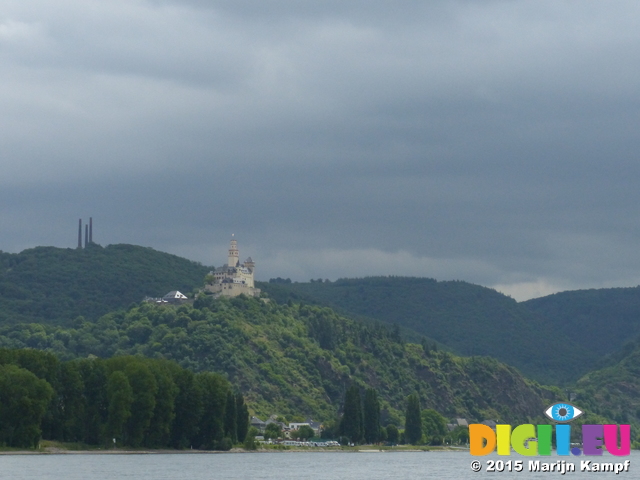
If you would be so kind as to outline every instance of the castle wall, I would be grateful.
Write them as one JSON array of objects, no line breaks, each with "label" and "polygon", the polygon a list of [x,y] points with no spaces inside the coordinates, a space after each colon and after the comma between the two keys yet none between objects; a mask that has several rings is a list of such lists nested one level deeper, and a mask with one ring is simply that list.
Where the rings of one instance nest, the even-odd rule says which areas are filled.
[{"label": "castle wall", "polygon": [[205,286],[205,290],[212,293],[215,296],[225,296],[234,297],[242,294],[258,297],[261,291],[258,289],[250,287],[246,284],[238,283],[224,283]]}]

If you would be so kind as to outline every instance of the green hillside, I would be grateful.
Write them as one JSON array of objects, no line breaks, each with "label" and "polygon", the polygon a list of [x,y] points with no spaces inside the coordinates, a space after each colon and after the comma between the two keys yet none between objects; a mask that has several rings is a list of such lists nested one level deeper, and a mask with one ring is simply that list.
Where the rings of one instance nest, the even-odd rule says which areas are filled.
[{"label": "green hillside", "polygon": [[579,380],[575,386],[575,390],[577,394],[576,403],[604,416],[612,418],[618,423],[640,423],[640,338],[625,345],[623,349],[610,356],[607,360],[610,365],[589,373]]},{"label": "green hillside", "polygon": [[553,330],[564,336],[569,336],[598,355],[602,356],[616,351],[628,340],[640,335],[640,287],[627,288],[594,289],[563,292],[527,301],[521,304],[532,312],[546,318]]},{"label": "green hillside", "polygon": [[104,247],[91,243],[86,249],[64,249],[52,247],[39,247],[26,250],[18,254],[0,253],[0,324],[24,322],[35,322],[53,324],[68,324],[79,315],[94,321],[114,309],[125,308],[133,302],[138,303],[146,296],[161,296],[172,290],[178,290],[187,293],[200,286],[203,278],[210,269],[194,262],[149,248],[123,244]]},{"label": "green hillside", "polygon": [[580,345],[570,334],[555,331],[545,318],[495,290],[460,281],[438,281],[426,278],[394,277],[370,277],[359,279],[343,279],[333,282],[285,283],[261,283],[259,287],[281,303],[290,299],[331,306],[343,314],[369,317],[385,323],[398,325],[434,339],[462,355],[488,355],[515,366],[527,375],[547,383],[565,382],[576,379],[592,366],[598,355]]},{"label": "green hillside", "polygon": [[419,345],[406,343],[386,327],[367,325],[341,317],[327,307],[284,305],[241,297],[216,300],[206,297],[197,300],[194,306],[167,307],[145,304],[103,316],[98,322],[77,322],[70,328],[48,325],[10,325],[0,328],[0,347],[17,348],[31,347],[48,351],[64,359],[94,355],[101,357],[129,354],[169,359],[190,370],[224,372],[230,381],[242,391],[250,407],[257,414],[309,415],[325,420],[335,418],[349,384],[376,388],[383,402],[383,421],[401,422],[407,395],[418,391],[424,408],[433,408],[447,416],[483,420],[488,418],[513,422],[523,422],[539,416],[548,403],[561,397],[561,393],[529,381],[513,368],[486,357],[461,358],[446,352],[425,350]]}]

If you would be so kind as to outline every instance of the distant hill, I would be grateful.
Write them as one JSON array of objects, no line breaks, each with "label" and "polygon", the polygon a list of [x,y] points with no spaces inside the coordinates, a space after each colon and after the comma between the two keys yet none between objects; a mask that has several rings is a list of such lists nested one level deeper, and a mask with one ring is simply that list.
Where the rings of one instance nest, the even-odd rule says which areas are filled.
[{"label": "distant hill", "polygon": [[91,243],[84,249],[66,249],[51,247],[38,247],[15,254],[0,252],[0,324],[24,322],[35,322],[49,324],[68,324],[79,315],[94,321],[108,312],[140,302],[145,296],[161,296],[172,290],[179,290],[188,293],[201,285],[204,277],[210,268],[177,256],[138,246],[121,244],[104,247]]},{"label": "distant hill", "polygon": [[383,404],[383,422],[402,424],[408,395],[417,391],[420,395],[423,408],[433,408],[448,417],[462,417],[474,420],[492,419],[518,423],[541,417],[545,406],[563,396],[559,390],[542,386],[523,377],[516,369],[486,357],[461,358],[447,352],[435,351],[402,341],[392,330],[347,319],[324,307],[266,303],[261,300],[242,296],[231,299],[198,298],[193,306],[185,305],[178,307],[143,304],[106,315],[96,322],[76,322],[72,328],[47,325],[8,325],[0,328],[0,347],[17,348],[31,347],[51,352],[63,359],[82,358],[92,355],[105,358],[126,354],[170,359],[194,371],[212,371],[224,373],[232,383],[241,389],[252,411],[262,416],[274,413],[290,416],[311,416],[325,421],[335,419],[340,409],[346,388],[352,384],[377,389]]},{"label": "distant hill", "polygon": [[621,349],[609,356],[606,360],[607,366],[588,373],[578,381],[574,388],[576,395],[575,403],[599,414],[613,419],[618,423],[633,423],[637,425],[640,421],[640,338],[629,342]]},{"label": "distant hill", "polygon": [[460,281],[438,281],[426,278],[400,277],[369,277],[358,279],[341,279],[334,282],[282,283],[260,283],[260,287],[279,302],[285,302],[289,299],[330,306],[345,315],[365,316],[391,325],[395,324],[435,339],[462,355],[489,355],[518,368],[527,375],[546,383],[574,381],[594,364],[597,354],[579,343],[569,332],[559,332],[541,315],[494,290]]},{"label": "distant hill", "polygon": [[640,287],[627,288],[594,289],[562,292],[520,303],[532,312],[546,319],[553,330],[564,337],[570,337],[599,356],[609,354],[619,349],[627,341],[640,335]]}]

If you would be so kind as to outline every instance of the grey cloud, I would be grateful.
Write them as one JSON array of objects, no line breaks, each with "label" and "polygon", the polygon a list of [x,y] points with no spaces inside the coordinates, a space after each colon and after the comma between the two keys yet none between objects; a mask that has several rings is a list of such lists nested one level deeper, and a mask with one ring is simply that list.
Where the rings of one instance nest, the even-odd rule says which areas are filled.
[{"label": "grey cloud", "polygon": [[634,2],[472,2],[170,2],[55,3],[40,0],[35,8],[11,3],[0,16],[0,178],[3,228],[0,249],[14,251],[40,243],[74,246],[76,217],[94,215],[100,243],[129,242],[152,246],[212,264],[214,246],[225,251],[228,234],[237,231],[267,275],[309,278],[427,271],[430,276],[465,279],[518,292],[637,281],[638,193],[639,36],[638,7]]}]

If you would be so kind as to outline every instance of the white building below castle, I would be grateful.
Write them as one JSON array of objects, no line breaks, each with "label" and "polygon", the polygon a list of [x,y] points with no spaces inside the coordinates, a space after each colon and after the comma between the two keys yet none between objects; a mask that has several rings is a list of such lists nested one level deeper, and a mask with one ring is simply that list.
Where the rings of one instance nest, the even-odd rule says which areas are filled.
[{"label": "white building below castle", "polygon": [[243,263],[239,263],[239,253],[236,240],[232,238],[228,256],[228,263],[209,273],[213,279],[205,286],[205,290],[211,293],[215,296],[228,296],[233,297],[242,294],[257,297],[260,295],[260,289],[255,288],[254,281],[254,275],[255,263],[250,257]]}]

